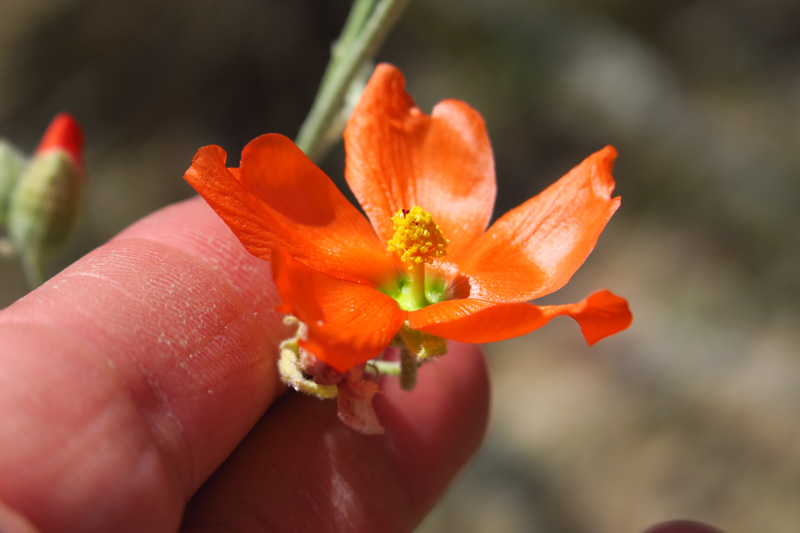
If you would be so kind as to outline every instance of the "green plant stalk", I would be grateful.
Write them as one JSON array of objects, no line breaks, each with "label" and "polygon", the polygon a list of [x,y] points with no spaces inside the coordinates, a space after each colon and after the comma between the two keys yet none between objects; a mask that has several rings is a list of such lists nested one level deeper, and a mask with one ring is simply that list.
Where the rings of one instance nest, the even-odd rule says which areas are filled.
[{"label": "green plant stalk", "polygon": [[400,355],[400,369],[399,380],[402,389],[408,391],[413,390],[416,384],[417,376],[417,371],[419,364],[417,357],[406,347],[402,347]]},{"label": "green plant stalk", "polygon": [[331,58],[312,107],[297,136],[296,143],[312,161],[318,161],[325,155],[321,149],[321,141],[331,126],[342,106],[347,91],[356,75],[373,56],[396,22],[410,0],[380,0],[376,5],[375,0],[356,0],[340,37],[334,45]]},{"label": "green plant stalk", "polygon": [[[346,51],[352,44],[363,28],[374,8],[376,0],[355,0],[345,25],[339,38],[334,44],[332,50],[332,63],[340,57],[342,53],[340,50]],[[325,84],[326,79],[324,76],[320,86]],[[327,74],[332,70],[328,68],[325,73]]]},{"label": "green plant stalk", "polygon": [[399,376],[401,371],[401,367],[399,361],[390,361],[376,360],[369,363],[373,365],[380,375],[395,376]]}]

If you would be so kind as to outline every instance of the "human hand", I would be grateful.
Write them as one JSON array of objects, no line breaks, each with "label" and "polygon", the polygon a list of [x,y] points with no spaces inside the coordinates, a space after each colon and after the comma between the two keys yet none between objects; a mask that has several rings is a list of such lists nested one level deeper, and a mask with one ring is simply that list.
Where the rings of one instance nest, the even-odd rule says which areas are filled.
[{"label": "human hand", "polygon": [[274,307],[277,299],[267,263],[248,254],[220,219],[202,201],[195,199],[164,209],[144,219],[0,313],[0,531],[173,531],[181,527],[187,530],[354,531],[408,531],[418,523],[483,439],[488,413],[488,383],[482,356],[473,346],[453,345],[448,356],[423,368],[414,393],[402,392],[395,380],[387,380],[374,401],[387,435],[367,438],[343,426],[337,418],[335,403],[283,392],[276,369],[277,344],[288,333]]}]

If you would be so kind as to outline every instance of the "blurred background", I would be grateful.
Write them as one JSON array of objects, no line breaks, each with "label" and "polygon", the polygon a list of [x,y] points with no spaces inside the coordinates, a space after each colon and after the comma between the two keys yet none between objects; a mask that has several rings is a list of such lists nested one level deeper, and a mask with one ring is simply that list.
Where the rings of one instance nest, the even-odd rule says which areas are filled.
[{"label": "blurred background", "polygon": [[[496,214],[501,214],[546,187],[589,154],[611,143],[620,151],[615,176],[623,202],[585,266],[550,302],[574,302],[594,290],[606,287],[629,299],[635,318],[631,329],[588,349],[573,322],[563,318],[528,336],[486,347],[493,380],[491,430],[480,453],[420,528],[420,532],[636,532],[664,519],[689,518],[705,521],[729,532],[794,532],[800,520],[800,263],[800,4],[794,0],[460,0],[414,0],[377,58],[397,64],[407,76],[409,92],[425,112],[444,97],[464,99],[484,115],[494,147],[499,191]],[[0,134],[31,152],[51,117],[61,110],[72,112],[86,129],[89,187],[76,238],[52,268],[53,273],[148,213],[194,194],[181,178],[198,146],[220,144],[234,164],[247,141],[266,131],[294,136],[309,108],[349,2],[254,0],[4,0],[0,9]],[[0,307],[26,293],[22,271],[14,261],[0,261]],[[343,152],[339,145],[323,163],[323,169],[343,186]]]}]

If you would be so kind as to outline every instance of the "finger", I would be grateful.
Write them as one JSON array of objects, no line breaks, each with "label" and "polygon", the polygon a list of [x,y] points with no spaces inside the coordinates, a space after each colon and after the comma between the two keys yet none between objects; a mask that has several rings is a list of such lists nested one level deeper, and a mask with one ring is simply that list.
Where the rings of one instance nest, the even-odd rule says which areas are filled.
[{"label": "finger", "polygon": [[488,418],[488,381],[482,356],[475,347],[454,344],[445,357],[420,369],[418,386],[411,392],[401,391],[395,378],[383,381],[384,394],[376,396],[376,409],[386,429],[386,436],[363,436],[341,425],[336,416],[335,404],[292,393],[285,396],[273,406],[243,443],[191,501],[184,519],[184,528],[189,531],[344,531],[349,532],[410,531],[436,502],[446,486],[477,448],[482,440]]},{"label": "finger", "polygon": [[722,533],[719,529],[702,523],[688,520],[676,520],[662,523],[652,526],[643,532],[641,533]]},{"label": "finger", "polygon": [[216,215],[202,201],[192,200],[165,209],[136,224],[0,314],[0,500],[43,530],[159,531],[176,529],[185,501],[245,435],[280,391],[275,366],[277,341],[287,334],[273,308],[276,298],[267,263],[250,256]]}]

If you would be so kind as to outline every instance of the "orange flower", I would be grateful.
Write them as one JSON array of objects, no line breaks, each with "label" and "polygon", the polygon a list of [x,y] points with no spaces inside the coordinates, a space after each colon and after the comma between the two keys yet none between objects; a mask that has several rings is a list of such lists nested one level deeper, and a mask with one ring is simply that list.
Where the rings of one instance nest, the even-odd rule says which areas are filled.
[{"label": "orange flower", "polygon": [[346,179],[369,220],[350,204],[327,176],[286,137],[272,133],[256,138],[244,148],[239,168],[225,168],[226,154],[219,146],[201,147],[184,177],[218,213],[252,254],[271,261],[282,303],[279,309],[307,324],[307,334],[301,345],[335,370],[343,372],[380,355],[399,332],[410,346],[424,334],[469,343],[493,342],[529,333],[560,314],[575,318],[589,344],[629,327],[632,317],[625,300],[604,289],[575,304],[538,306],[527,302],[561,289],[584,261],[621,200],[610,196],[614,186],[611,170],[616,151],[609,146],[589,157],[552,186],[500,218],[488,229],[496,192],[493,155],[483,120],[477,112],[461,101],[447,100],[437,104],[430,116],[423,114],[404,90],[404,77],[395,67],[379,64],[345,129]]}]

